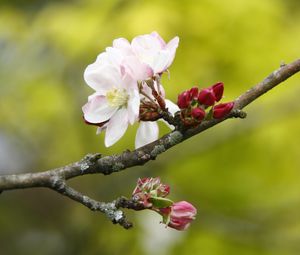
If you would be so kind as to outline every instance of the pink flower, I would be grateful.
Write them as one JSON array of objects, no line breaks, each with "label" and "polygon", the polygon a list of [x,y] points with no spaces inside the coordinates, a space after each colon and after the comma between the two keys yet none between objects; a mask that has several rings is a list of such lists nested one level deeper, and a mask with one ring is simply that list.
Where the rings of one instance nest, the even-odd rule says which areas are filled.
[{"label": "pink flower", "polygon": [[122,137],[127,129],[128,124],[132,124],[138,119],[139,111],[140,99],[135,80],[127,74],[122,75],[120,66],[102,63],[102,64],[95,63],[88,66],[85,72],[85,79],[88,85],[95,89],[95,93],[88,97],[88,101],[82,108],[84,114],[84,118],[87,122],[95,124],[106,122],[106,124],[98,128],[98,132],[106,128],[105,141],[105,145],[108,147],[112,145]]},{"label": "pink flower", "polygon": [[185,230],[189,227],[190,223],[194,220],[197,213],[197,209],[191,204],[185,201],[175,202],[170,208],[172,209],[165,208],[163,209],[163,213],[168,213],[169,215],[169,219],[168,226],[177,230]]},{"label": "pink flower", "polygon": [[228,114],[231,113],[229,112],[233,109],[234,103],[235,102],[231,102],[227,103],[224,103],[216,105],[213,108],[213,118],[218,119],[220,119],[224,117]]}]

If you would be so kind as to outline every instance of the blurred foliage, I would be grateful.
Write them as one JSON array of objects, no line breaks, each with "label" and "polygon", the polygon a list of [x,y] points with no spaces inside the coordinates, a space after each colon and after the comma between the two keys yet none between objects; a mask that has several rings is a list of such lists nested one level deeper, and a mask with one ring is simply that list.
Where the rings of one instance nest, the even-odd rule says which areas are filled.
[{"label": "blurred foliage", "polygon": [[[171,68],[171,79],[163,79],[168,98],[175,100],[179,92],[196,84],[203,87],[222,80],[225,84],[226,100],[231,100],[262,79],[284,61],[289,62],[299,57],[300,25],[300,5],[298,0],[232,0],[224,1],[210,0],[188,1],[174,0],[159,1],[117,0],[81,0],[73,1],[1,0],[0,5],[0,146],[1,157],[0,174],[43,170],[63,165],[79,159],[88,152],[115,153],[133,147],[136,126],[131,128],[123,139],[113,147],[108,149],[103,146],[103,135],[95,136],[95,127],[87,126],[82,122],[81,109],[91,91],[84,83],[82,76],[85,67],[117,37],[130,38],[156,30],[167,40],[179,34],[181,40],[176,58]],[[286,255],[300,254],[300,171],[299,131],[300,127],[299,80],[298,74],[247,108],[248,116],[247,120],[232,120],[212,129],[172,149],[144,167],[139,167],[111,176],[87,176],[70,181],[71,185],[96,199],[109,201],[121,195],[130,195],[138,176],[161,176],[163,181],[171,185],[173,198],[177,200],[187,200],[195,204],[199,210],[198,218],[188,231],[183,233],[159,227],[159,218],[149,219],[147,212],[128,212],[128,216],[136,223],[133,230],[127,231],[113,225],[100,214],[92,212],[76,203],[47,190],[30,190],[6,192],[1,195],[0,212],[0,253],[4,255],[67,254],[192,254]]]}]

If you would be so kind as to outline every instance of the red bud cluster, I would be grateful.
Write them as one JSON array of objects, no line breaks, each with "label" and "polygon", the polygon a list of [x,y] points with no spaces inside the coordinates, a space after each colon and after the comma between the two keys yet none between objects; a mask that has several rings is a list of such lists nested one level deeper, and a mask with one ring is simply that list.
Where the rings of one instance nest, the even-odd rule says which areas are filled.
[{"label": "red bud cluster", "polygon": [[[234,103],[232,102],[215,105],[215,103],[220,101],[222,99],[224,90],[224,85],[221,81],[209,87],[199,90],[196,86],[179,94],[177,103],[181,111],[180,116],[183,123],[186,127],[191,127],[196,126],[207,116],[211,116],[217,119],[225,117],[233,109]],[[211,107],[212,114],[206,115],[206,108]]]}]

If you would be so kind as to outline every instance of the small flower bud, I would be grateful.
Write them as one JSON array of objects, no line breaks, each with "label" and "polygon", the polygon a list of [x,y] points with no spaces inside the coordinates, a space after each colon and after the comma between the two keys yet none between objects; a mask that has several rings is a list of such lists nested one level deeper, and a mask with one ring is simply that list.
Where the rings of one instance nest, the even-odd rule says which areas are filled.
[{"label": "small flower bud", "polygon": [[197,99],[199,91],[200,90],[196,87],[194,87],[190,89],[189,92],[190,100]]},{"label": "small flower bud", "polygon": [[227,102],[229,103],[224,103],[216,105],[213,108],[213,118],[218,119],[220,119],[224,117],[228,114],[229,114],[232,109],[234,105],[234,102]]},{"label": "small flower bud", "polygon": [[189,107],[191,101],[190,96],[190,95],[189,91],[186,91],[182,92],[182,93],[178,95],[178,99],[177,104],[178,105],[180,109],[184,109]]},{"label": "small flower bud", "polygon": [[198,101],[199,103],[204,105],[207,106],[211,106],[215,103],[216,99],[214,92],[212,89],[213,88],[205,88],[207,89],[202,89],[199,94],[198,97]]},{"label": "small flower bud", "polygon": [[201,121],[203,120],[205,116],[205,112],[202,108],[198,107],[193,109],[192,108],[191,114],[193,118],[200,122]]},{"label": "small flower bud", "polygon": [[185,201],[181,201],[176,203],[175,203],[169,207],[160,209],[160,213],[163,217],[164,221],[164,223],[168,225],[168,226],[177,230],[185,230],[189,227],[190,223],[194,220],[197,213],[197,209],[191,204]]},{"label": "small flower bud", "polygon": [[221,100],[223,95],[224,89],[224,84],[221,82],[219,82],[212,86],[212,89],[214,93],[216,101],[217,102]]}]

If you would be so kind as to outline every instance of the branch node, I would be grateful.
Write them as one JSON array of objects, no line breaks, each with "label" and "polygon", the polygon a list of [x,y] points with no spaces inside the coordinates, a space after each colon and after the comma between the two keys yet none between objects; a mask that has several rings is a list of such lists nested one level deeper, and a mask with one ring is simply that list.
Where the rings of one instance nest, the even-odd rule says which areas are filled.
[{"label": "branch node", "polygon": [[236,118],[240,118],[243,119],[247,117],[247,113],[239,109],[235,109],[230,113],[230,117]]}]

